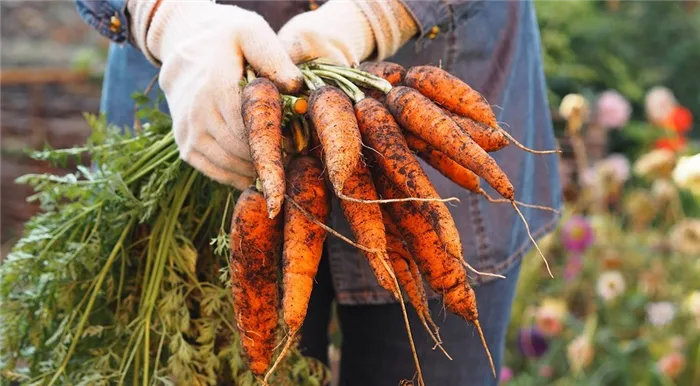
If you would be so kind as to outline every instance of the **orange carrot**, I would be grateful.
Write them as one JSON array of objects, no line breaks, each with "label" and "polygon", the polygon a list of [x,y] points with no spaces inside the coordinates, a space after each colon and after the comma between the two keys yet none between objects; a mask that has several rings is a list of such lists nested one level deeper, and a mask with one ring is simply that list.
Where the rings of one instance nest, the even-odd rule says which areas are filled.
[{"label": "orange carrot", "polygon": [[287,200],[285,204],[284,240],[283,253],[283,318],[289,330],[285,345],[274,363],[265,376],[265,383],[291,347],[295,335],[302,325],[306,315],[314,281],[323,252],[323,246],[327,232],[301,210],[307,211],[317,222],[327,223],[330,210],[330,196],[327,191],[325,181],[322,177],[322,166],[320,161],[310,156],[299,156],[292,159],[287,166]]},{"label": "orange carrot", "polygon": [[[387,232],[387,252],[391,261],[392,266],[397,278],[407,295],[409,300],[418,314],[427,332],[449,359],[452,359],[442,347],[438,332],[438,328],[431,316],[426,293],[423,285],[423,281],[418,268],[410,253],[407,249],[401,235],[391,219],[390,215],[384,210],[382,210],[383,219]],[[432,326],[433,330],[428,326],[428,322]]]},{"label": "orange carrot", "polygon": [[[283,302],[284,320],[292,332],[299,329],[305,317],[314,279],[322,254],[326,232],[303,214],[294,206],[288,203],[285,206],[284,240],[283,255]],[[330,196],[327,191],[325,183],[321,176],[322,170],[321,162],[314,158],[307,156],[301,156],[293,159],[287,166],[287,195],[322,223],[327,223],[330,210]]]},{"label": "orange carrot", "polygon": [[[366,72],[384,79],[389,82],[392,86],[396,86],[402,82],[406,72],[405,68],[398,64],[390,62],[379,62],[369,61],[360,64],[359,69]],[[372,88],[362,90],[367,96],[383,102],[385,95],[382,91]]]},{"label": "orange carrot", "polygon": [[276,86],[270,81],[264,78],[256,78],[246,85],[242,94],[242,115],[251,152],[253,164],[260,179],[267,204],[269,218],[273,218],[279,213],[284,199],[285,183],[281,148],[282,138],[282,107],[280,94]]},{"label": "orange carrot", "polygon": [[[379,204],[373,203],[359,203],[347,200],[340,200],[341,207],[358,244],[375,250],[386,251],[387,246],[386,233]],[[379,199],[371,178],[370,172],[364,164],[360,164],[353,174],[347,179],[344,190],[344,194],[353,198],[367,200],[375,200]],[[391,277],[391,273],[385,268],[390,265],[387,255],[362,251],[381,286],[398,298],[397,290]]]},{"label": "orange carrot", "polygon": [[323,86],[312,92],[309,102],[310,116],[324,150],[324,162],[332,185],[337,195],[341,196],[347,179],[351,176],[358,166],[361,158],[361,138],[351,101],[344,93],[335,87]]},{"label": "orange carrot", "polygon": [[[470,322],[476,326],[481,338],[495,376],[495,368],[478,320],[478,312],[475,293],[467,281],[466,272],[460,262],[448,253],[444,248],[437,234],[416,206],[408,202],[396,202],[385,205],[385,207],[399,231],[403,236],[405,243],[424,277],[432,289],[443,297],[444,304],[450,311]],[[384,176],[378,173],[373,176],[379,193],[383,196],[390,197],[400,197],[402,193]]]},{"label": "orange carrot", "polygon": [[406,85],[417,90],[423,95],[445,108],[455,113],[495,128],[499,127],[496,117],[490,105],[482,95],[457,77],[438,67],[432,66],[416,66],[409,69],[404,79]]},{"label": "orange carrot", "polygon": [[412,150],[427,163],[459,186],[473,192],[478,193],[481,188],[479,178],[476,174],[460,165],[448,157],[443,153],[436,150],[424,141],[414,135],[409,133],[405,133],[406,142],[411,150]]},{"label": "orange carrot", "polygon": [[[364,143],[371,149],[367,151],[368,158],[372,159],[382,172],[386,176],[409,197],[430,198],[440,198],[439,194],[410,150],[400,128],[389,111],[377,100],[367,97],[355,105],[356,115]],[[444,202],[437,201],[416,202],[428,216],[450,253],[456,256],[461,256],[463,251],[458,231],[451,214]]]},{"label": "orange carrot", "polygon": [[509,145],[509,143],[504,130],[487,125],[476,121],[470,118],[464,117],[446,110],[443,110],[480,146],[487,152],[493,152],[501,149]]},{"label": "orange carrot", "polygon": [[241,193],[233,212],[230,240],[231,244],[230,271],[236,323],[242,347],[248,361],[250,370],[257,376],[262,376],[269,367],[276,343],[275,334],[278,322],[278,271],[282,237],[282,216],[268,217],[264,196],[252,186]]},{"label": "orange carrot", "polygon": [[439,107],[417,91],[409,87],[399,86],[394,88],[387,94],[386,103],[389,109],[401,127],[417,136],[461,165],[467,168],[486,180],[499,194],[510,200],[514,200],[514,189],[507,176],[492,157],[477,144]]}]

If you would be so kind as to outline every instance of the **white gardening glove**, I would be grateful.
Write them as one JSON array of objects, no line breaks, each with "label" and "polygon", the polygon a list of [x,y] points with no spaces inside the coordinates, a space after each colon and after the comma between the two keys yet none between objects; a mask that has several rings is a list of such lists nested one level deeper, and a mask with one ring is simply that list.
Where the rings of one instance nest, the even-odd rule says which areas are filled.
[{"label": "white gardening glove", "polygon": [[153,64],[161,67],[159,83],[165,94],[173,121],[173,129],[181,158],[204,174],[221,183],[244,189],[252,183],[255,175],[241,114],[241,88],[239,83],[244,74],[244,64],[250,64],[258,74],[272,80],[283,92],[296,93],[303,85],[303,77],[286,52],[268,23],[258,14],[235,6],[218,5],[207,0],[190,1],[166,0],[128,0],[128,9],[131,15],[135,43]]},{"label": "white gardening glove", "polygon": [[373,60],[382,60],[392,55],[418,32],[418,25],[400,0],[330,0],[315,10],[303,13],[294,17],[282,27],[278,34],[287,51],[295,63],[316,59],[347,66],[361,63],[369,58],[374,53]]}]

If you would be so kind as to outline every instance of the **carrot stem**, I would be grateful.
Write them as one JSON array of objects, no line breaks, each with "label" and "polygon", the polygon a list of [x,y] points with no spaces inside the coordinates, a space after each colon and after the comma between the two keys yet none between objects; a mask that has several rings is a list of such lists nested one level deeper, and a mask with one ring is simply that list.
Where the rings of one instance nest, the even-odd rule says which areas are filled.
[{"label": "carrot stem", "polygon": [[316,63],[310,64],[311,68],[335,73],[360,84],[363,86],[375,88],[387,94],[393,87],[388,81],[382,78],[361,70],[349,67],[342,67]]},{"label": "carrot stem", "polygon": [[319,77],[335,81],[343,86],[341,87],[355,103],[360,101],[365,98],[365,94],[353,83],[343,76],[335,72],[324,70],[317,69],[315,70],[311,70],[314,74],[319,76]]},{"label": "carrot stem", "polygon": [[301,71],[304,76],[304,80],[309,90],[313,91],[325,85],[325,82],[318,76],[308,69],[302,68]]}]

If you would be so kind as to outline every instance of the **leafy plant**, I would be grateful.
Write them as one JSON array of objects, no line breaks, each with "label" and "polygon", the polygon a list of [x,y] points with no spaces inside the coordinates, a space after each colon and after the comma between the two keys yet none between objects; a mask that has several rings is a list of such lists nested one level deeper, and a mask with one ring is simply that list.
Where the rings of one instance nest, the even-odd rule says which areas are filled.
[{"label": "leafy plant", "polygon": [[[36,192],[29,200],[40,202],[42,212],[27,223],[25,233],[0,268],[0,365],[2,377],[29,385],[62,384],[90,385],[123,384],[253,385],[257,382],[245,367],[235,327],[231,292],[227,285],[228,229],[236,192],[203,176],[180,160],[170,127],[170,118],[155,108],[144,106],[139,117],[148,121],[135,132],[107,125],[102,117],[86,116],[94,131],[85,146],[68,149],[46,149],[32,153],[34,159],[58,163],[87,153],[95,165],[91,168],[80,166],[76,172],[62,176],[46,174],[22,176],[18,182],[32,186]],[[326,383],[329,371],[322,365],[295,352],[284,361],[274,384],[319,385]],[[142,95],[138,102],[147,103]]]}]

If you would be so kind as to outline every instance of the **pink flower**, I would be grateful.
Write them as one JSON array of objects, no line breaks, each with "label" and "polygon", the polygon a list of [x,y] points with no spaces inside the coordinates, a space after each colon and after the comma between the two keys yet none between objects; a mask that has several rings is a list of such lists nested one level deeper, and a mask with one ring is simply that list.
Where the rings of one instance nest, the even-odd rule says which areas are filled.
[{"label": "pink flower", "polygon": [[681,353],[677,352],[673,352],[668,354],[660,359],[657,364],[657,367],[660,372],[672,379],[677,377],[681,373],[685,366],[686,361],[685,356]]},{"label": "pink flower", "polygon": [[500,384],[503,384],[509,381],[513,378],[513,372],[509,367],[505,366],[504,365],[501,369],[500,374]]},{"label": "pink flower", "polygon": [[597,122],[606,128],[621,128],[627,124],[631,114],[631,105],[621,94],[614,90],[607,90],[601,94],[597,101]]},{"label": "pink flower", "polygon": [[571,218],[563,227],[561,233],[562,241],[566,249],[571,252],[580,253],[584,252],[591,244],[593,242],[594,236],[593,230],[590,224],[585,217],[577,215]]}]

